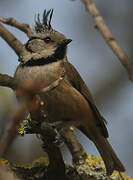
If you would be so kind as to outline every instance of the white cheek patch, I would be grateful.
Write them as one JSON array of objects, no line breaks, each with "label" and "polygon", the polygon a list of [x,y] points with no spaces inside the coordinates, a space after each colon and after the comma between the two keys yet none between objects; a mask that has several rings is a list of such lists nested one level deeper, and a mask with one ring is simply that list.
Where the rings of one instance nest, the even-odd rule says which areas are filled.
[{"label": "white cheek patch", "polygon": [[42,58],[47,58],[51,56],[55,53],[56,49],[55,47],[53,48],[49,48],[48,50],[48,48],[43,50],[43,51],[35,53],[31,53],[33,54],[31,55],[34,60],[36,60]]},{"label": "white cheek patch", "polygon": [[45,49],[41,52],[39,54],[43,55],[44,58],[50,57],[51,56],[55,53],[56,49],[56,47],[50,47],[46,49]]},{"label": "white cheek patch", "polygon": [[38,52],[35,53],[35,52],[32,53],[27,51],[24,47],[24,49],[21,55],[21,58],[23,62],[25,62],[31,59],[37,60],[37,59],[50,57],[51,56],[55,53],[56,49],[56,47],[50,46],[48,47],[50,48],[44,48],[42,51]]}]

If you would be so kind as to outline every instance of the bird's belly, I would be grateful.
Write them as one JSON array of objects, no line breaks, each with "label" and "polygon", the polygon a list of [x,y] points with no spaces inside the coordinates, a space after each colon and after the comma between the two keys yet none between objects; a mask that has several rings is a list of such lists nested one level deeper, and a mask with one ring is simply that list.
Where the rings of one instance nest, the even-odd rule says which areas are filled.
[{"label": "bird's belly", "polygon": [[88,119],[90,115],[91,116],[89,108],[90,108],[88,103],[84,97],[74,88],[66,81],[64,80],[59,86],[52,90],[48,92],[41,95],[41,101],[45,102],[44,103],[44,105],[43,109],[45,113],[46,120],[50,121],[48,122],[65,121],[67,122],[74,121],[78,124],[79,121],[80,123],[82,119]]}]

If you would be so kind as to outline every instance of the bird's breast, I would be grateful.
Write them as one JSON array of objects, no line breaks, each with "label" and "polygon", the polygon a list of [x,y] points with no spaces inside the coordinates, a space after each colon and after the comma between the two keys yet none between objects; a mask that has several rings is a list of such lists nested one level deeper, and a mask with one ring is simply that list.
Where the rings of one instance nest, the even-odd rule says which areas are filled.
[{"label": "bird's breast", "polygon": [[60,60],[59,62],[56,62],[45,65],[37,66],[18,66],[17,70],[16,71],[14,76],[16,80],[20,87],[23,87],[29,85],[27,84],[31,84],[36,87],[37,86],[41,88],[44,88],[51,84],[51,83],[57,79],[58,79],[62,72],[61,64]]}]

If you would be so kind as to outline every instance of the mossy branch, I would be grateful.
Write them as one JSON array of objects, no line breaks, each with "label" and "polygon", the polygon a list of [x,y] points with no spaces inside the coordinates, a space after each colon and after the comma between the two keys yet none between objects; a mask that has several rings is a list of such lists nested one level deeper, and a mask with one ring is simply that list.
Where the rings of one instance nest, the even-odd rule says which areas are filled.
[{"label": "mossy branch", "polygon": [[[101,157],[91,156],[93,155],[88,155],[85,162],[84,163],[74,167],[68,164],[65,164],[65,171],[66,179],[69,180],[133,180],[133,178],[130,177],[123,173],[120,173],[116,171],[109,177],[107,177],[105,172],[106,172],[104,165],[104,164]],[[2,159],[0,159],[0,166],[3,166],[9,169],[10,169],[10,173],[14,174],[15,173],[18,178],[25,180],[49,180],[49,173],[51,173],[49,168],[48,167],[49,162],[47,157],[42,157],[37,160],[31,163],[32,164],[27,164],[22,166],[10,163],[6,160]],[[56,178],[56,174],[54,174],[55,180]],[[63,180],[65,179],[60,179]]]}]

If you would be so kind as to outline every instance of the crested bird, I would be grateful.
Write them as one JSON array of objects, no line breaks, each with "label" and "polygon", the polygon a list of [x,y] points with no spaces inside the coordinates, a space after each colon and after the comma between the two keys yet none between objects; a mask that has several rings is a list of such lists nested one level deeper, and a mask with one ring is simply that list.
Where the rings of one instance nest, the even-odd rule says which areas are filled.
[{"label": "crested bird", "polygon": [[[72,40],[67,38],[61,33],[53,29],[51,25],[51,21],[53,13],[53,10],[45,11],[44,12],[42,22],[39,17],[39,13],[35,21],[35,25],[34,30],[32,35],[26,43],[23,49],[19,60],[20,62],[19,66],[18,66],[14,75],[16,82],[18,82],[18,89],[25,88],[24,86],[30,82],[35,85],[35,92],[40,96],[41,102],[41,108],[39,108],[34,112],[29,110],[32,119],[36,119],[40,118],[43,121],[51,123],[61,121],[67,124],[75,126],[81,130],[95,145],[101,155],[106,167],[107,173],[110,174],[115,170],[122,171],[126,171],[122,163],[121,163],[107,139],[108,137],[108,133],[104,119],[98,110],[96,106],[89,90],[82,78],[73,65],[68,61],[67,56],[67,46]],[[54,88],[52,88],[48,91],[45,89],[51,85],[51,84],[55,84]],[[36,95],[33,96],[36,98]]]}]

